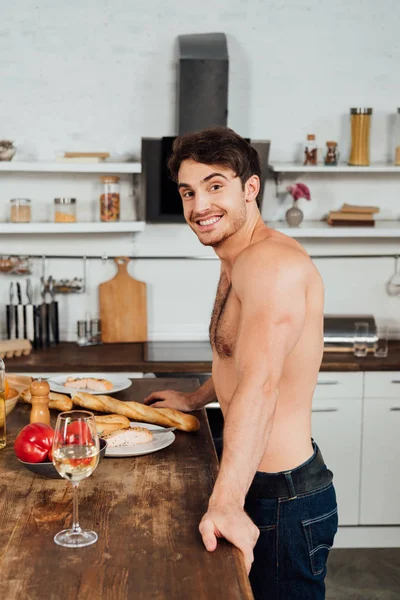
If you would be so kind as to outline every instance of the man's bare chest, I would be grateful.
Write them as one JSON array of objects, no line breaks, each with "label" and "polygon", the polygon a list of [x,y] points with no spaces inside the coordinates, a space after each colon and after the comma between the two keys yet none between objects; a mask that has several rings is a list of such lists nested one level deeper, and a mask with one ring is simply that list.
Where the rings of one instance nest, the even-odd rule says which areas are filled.
[{"label": "man's bare chest", "polygon": [[229,282],[226,277],[222,275],[219,282],[213,310],[209,329],[210,341],[212,347],[221,358],[228,358],[233,356],[238,329],[238,325],[240,316],[240,304]]}]

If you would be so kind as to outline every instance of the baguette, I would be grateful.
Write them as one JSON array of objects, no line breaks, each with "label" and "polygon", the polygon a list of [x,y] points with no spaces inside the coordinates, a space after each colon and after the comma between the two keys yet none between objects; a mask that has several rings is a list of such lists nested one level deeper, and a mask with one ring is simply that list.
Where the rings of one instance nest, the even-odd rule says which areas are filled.
[{"label": "baguette", "polygon": [[78,392],[73,397],[74,404],[85,408],[102,412],[113,413],[125,416],[133,420],[168,427],[173,426],[180,430],[190,432],[199,430],[200,425],[198,419],[192,415],[186,414],[174,409],[156,409],[137,402],[129,401],[121,401],[105,395],[99,395],[95,396],[84,392]]},{"label": "baguette", "polygon": [[[61,411],[70,411],[73,407],[73,403],[72,399],[65,395],[53,392],[49,392],[49,408]],[[26,403],[31,404],[31,393],[29,387],[21,392],[21,399]]]},{"label": "baguette", "polygon": [[99,435],[106,435],[114,431],[119,430],[124,430],[130,428],[130,422],[128,418],[122,415],[112,414],[107,415],[95,416],[96,428]]},{"label": "baguette", "polygon": [[96,396],[86,392],[77,392],[71,397],[74,405],[90,410],[101,412],[111,413],[118,414],[124,414],[117,411],[118,410],[111,410],[106,407],[101,400],[102,396],[97,394]]}]

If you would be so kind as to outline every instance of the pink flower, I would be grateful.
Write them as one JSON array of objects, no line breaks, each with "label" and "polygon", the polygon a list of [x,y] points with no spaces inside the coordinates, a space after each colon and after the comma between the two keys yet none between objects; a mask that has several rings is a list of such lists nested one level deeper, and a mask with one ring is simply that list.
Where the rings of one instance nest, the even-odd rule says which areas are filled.
[{"label": "pink flower", "polygon": [[295,184],[287,187],[287,191],[292,195],[294,201],[296,201],[301,198],[305,198],[307,200],[311,200],[311,197],[309,189],[305,184],[301,183],[297,183]]}]

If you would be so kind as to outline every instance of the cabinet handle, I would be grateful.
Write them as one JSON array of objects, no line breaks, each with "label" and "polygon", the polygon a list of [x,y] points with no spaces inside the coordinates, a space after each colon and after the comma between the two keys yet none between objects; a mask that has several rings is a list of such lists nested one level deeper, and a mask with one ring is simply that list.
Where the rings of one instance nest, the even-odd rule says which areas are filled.
[{"label": "cabinet handle", "polygon": [[340,409],[336,408],[322,408],[320,409],[314,408],[313,407],[312,412],[323,412],[327,413],[336,412]]},{"label": "cabinet handle", "polygon": [[[339,382],[334,380],[330,381],[319,381],[317,382],[317,386],[320,385],[335,385],[339,384]],[[399,382],[400,384],[400,381]]]},{"label": "cabinet handle", "polygon": [[400,380],[392,380],[391,383],[394,384],[400,384]]},{"label": "cabinet handle", "polygon": [[391,411],[400,411],[400,406],[393,406],[395,407],[391,407],[390,410]]}]

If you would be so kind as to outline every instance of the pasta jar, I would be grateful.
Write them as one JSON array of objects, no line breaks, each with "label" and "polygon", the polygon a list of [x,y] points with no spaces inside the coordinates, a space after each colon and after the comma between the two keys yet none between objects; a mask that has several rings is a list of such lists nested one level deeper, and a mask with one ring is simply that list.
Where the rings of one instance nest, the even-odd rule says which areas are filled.
[{"label": "pasta jar", "polygon": [[15,198],[10,200],[10,221],[16,223],[29,223],[31,220],[31,200],[24,198]]},{"label": "pasta jar", "polygon": [[76,198],[63,197],[59,198],[54,198],[54,222],[61,223],[76,222]]},{"label": "pasta jar", "polygon": [[102,185],[102,192],[100,198],[100,218],[102,222],[119,221],[120,217],[120,200],[119,181],[119,177],[113,176],[104,176],[100,178]]},{"label": "pasta jar", "polygon": [[372,108],[353,108],[350,110],[351,118],[351,149],[349,161],[349,165],[358,166],[369,166],[370,162],[369,153],[369,143]]}]

